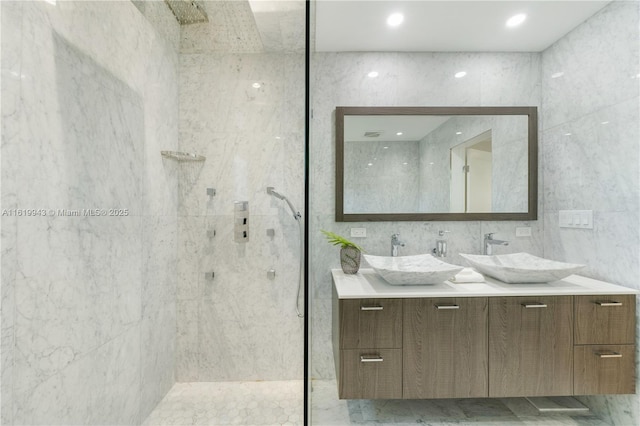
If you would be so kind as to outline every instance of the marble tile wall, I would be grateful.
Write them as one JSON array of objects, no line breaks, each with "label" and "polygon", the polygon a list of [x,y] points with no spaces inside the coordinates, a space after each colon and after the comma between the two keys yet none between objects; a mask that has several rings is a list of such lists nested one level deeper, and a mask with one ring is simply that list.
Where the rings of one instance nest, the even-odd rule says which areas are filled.
[{"label": "marble tile wall", "polygon": [[[638,278],[640,274],[640,149],[639,108],[640,74],[639,38],[640,4],[636,1],[615,1],[542,53],[542,142],[544,210],[544,254],[551,258],[588,265],[585,275],[633,288],[640,289]],[[640,405],[637,395],[629,396],[602,396],[585,398],[588,406],[613,424],[638,424],[640,420]],[[558,228],[558,211],[566,209],[593,209],[594,230]]]},{"label": "marble tile wall", "polygon": [[[129,1],[97,2],[6,2],[2,6],[2,423],[19,425],[104,424],[138,424],[174,384],[176,255],[177,239],[177,165],[161,159],[160,149],[177,149],[177,76],[178,56],[175,47],[179,28],[166,8],[147,7],[148,19]],[[20,215],[21,209],[36,209],[36,216]],[[96,215],[86,215],[82,209],[91,209]]]},{"label": "marble tile wall", "polygon": [[[447,262],[465,264],[459,253],[482,253],[482,234],[495,231],[497,238],[509,240],[510,246],[500,248],[502,252],[526,251],[542,256],[542,220],[527,222],[404,222],[336,223],[334,210],[335,164],[334,134],[336,106],[539,106],[541,102],[540,54],[531,53],[314,53],[312,60],[311,78],[313,119],[311,123],[311,191],[311,219],[309,240],[311,264],[310,277],[312,312],[312,352],[311,373],[313,378],[333,378],[335,373],[331,345],[331,283],[330,268],[340,268],[338,250],[326,241],[320,230],[325,229],[347,236],[351,227],[366,227],[367,239],[356,239],[370,254],[387,255],[390,251],[390,238],[393,233],[399,233],[407,246],[400,249],[402,256],[430,252],[434,247],[439,230],[448,230],[449,254]],[[531,238],[515,237],[515,226],[532,226]],[[467,77],[458,80],[453,76],[459,70],[467,70]],[[366,75],[373,70],[379,71],[379,77],[372,79]]]},{"label": "marble tile wall", "polygon": [[[270,185],[287,197],[300,212],[304,209],[304,55],[300,53],[275,53],[247,52],[245,43],[225,49],[214,43],[207,48],[206,39],[197,38],[216,30],[188,28],[184,31],[180,67],[180,150],[206,156],[206,162],[191,169],[190,179],[181,181],[179,215],[177,382],[202,381],[281,380],[302,378],[303,359],[303,324],[295,309],[301,251],[298,226],[285,202],[267,194],[266,189]],[[234,201],[249,201],[249,241],[241,244],[234,241]],[[266,275],[271,268],[277,271],[272,281]],[[206,188],[215,188],[216,196],[208,196]],[[207,272],[214,272],[214,280],[204,278]],[[222,25],[222,40],[229,27]],[[274,229],[274,236],[267,236],[267,229]],[[214,231],[215,237],[208,236],[207,231]]]}]

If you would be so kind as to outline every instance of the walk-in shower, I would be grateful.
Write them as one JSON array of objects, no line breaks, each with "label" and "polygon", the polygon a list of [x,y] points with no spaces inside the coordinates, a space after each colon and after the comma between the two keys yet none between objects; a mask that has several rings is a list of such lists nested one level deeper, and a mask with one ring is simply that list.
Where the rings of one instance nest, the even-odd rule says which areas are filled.
[{"label": "walk-in shower", "polygon": [[299,211],[298,212],[286,196],[283,195],[274,190],[274,187],[267,187],[267,193],[274,196],[279,199],[285,201],[298,224],[299,232],[299,259],[298,282],[296,297],[296,312],[299,318],[303,318],[305,314],[300,312],[300,308],[299,304],[301,289],[303,284],[304,264],[304,244],[302,224],[302,217]]}]

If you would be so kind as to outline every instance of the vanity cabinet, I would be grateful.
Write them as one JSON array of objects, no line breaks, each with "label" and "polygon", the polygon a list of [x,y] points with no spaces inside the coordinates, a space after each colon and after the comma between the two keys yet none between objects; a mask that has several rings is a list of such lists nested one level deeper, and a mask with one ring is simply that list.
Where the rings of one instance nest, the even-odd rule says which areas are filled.
[{"label": "vanity cabinet", "polygon": [[337,300],[334,296],[334,316],[333,320],[334,334],[334,353],[339,386],[339,399],[393,399],[402,398],[402,299],[367,299]]},{"label": "vanity cabinet", "polygon": [[[333,348],[340,399],[414,399],[631,394],[635,393],[636,291],[619,286],[577,276],[547,285],[520,286],[488,282],[482,286],[445,284],[429,286],[400,286],[393,288],[366,270],[348,277],[334,271],[333,306]],[[560,294],[545,294],[541,290]]]},{"label": "vanity cabinet", "polygon": [[579,395],[606,394],[628,394],[635,393],[635,332],[636,328],[635,307],[635,295],[600,295],[596,296],[575,296],[574,370],[574,394]]},{"label": "vanity cabinet", "polygon": [[404,300],[403,341],[403,397],[412,399],[435,398],[463,398],[488,396],[488,370],[487,339],[488,303],[487,298],[416,298]]},{"label": "vanity cabinet", "polygon": [[573,296],[538,296],[536,297],[503,297],[491,298],[489,305],[489,397],[572,395],[573,357]]}]

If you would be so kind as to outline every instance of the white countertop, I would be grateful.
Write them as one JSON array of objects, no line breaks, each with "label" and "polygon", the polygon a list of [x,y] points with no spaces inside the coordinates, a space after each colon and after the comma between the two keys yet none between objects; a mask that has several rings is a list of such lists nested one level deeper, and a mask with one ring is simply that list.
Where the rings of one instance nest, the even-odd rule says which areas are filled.
[{"label": "white countertop", "polygon": [[572,275],[562,280],[546,283],[522,284],[508,284],[485,276],[485,283],[470,283],[460,284],[447,281],[440,284],[430,285],[408,285],[402,286],[390,285],[372,269],[362,269],[356,274],[350,275],[346,274],[340,269],[332,269],[332,274],[335,287],[339,299],[374,298],[409,298],[432,297],[483,297],[516,296],[571,295],[639,294],[637,290],[577,275]]}]

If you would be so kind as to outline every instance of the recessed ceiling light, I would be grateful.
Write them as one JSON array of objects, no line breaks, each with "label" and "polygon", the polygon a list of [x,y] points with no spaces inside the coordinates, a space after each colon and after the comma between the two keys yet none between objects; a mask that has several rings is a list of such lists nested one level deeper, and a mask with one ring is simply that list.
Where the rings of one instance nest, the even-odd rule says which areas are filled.
[{"label": "recessed ceiling light", "polygon": [[524,22],[526,18],[526,14],[522,13],[519,13],[509,18],[506,22],[506,26],[511,28],[516,27],[520,25]]},{"label": "recessed ceiling light", "polygon": [[257,82],[256,82],[252,84],[252,87],[257,89],[261,87],[261,84]]},{"label": "recessed ceiling light", "polygon": [[609,121],[604,121],[600,123],[603,125],[609,124]]},{"label": "recessed ceiling light", "polygon": [[400,25],[403,21],[404,19],[404,15],[400,13],[392,13],[387,19],[387,24],[392,27],[396,27]]},{"label": "recessed ceiling light", "polygon": [[568,132],[563,135],[567,136],[571,136],[573,134],[569,132]]},{"label": "recessed ceiling light", "polygon": [[461,78],[465,76],[466,76],[467,72],[465,71],[462,71],[458,72],[454,75],[456,79],[457,78]]},{"label": "recessed ceiling light", "polygon": [[376,77],[380,74],[376,71],[372,71],[367,74],[369,76],[367,77],[374,78]]},{"label": "recessed ceiling light", "polygon": [[373,164],[372,163],[368,163],[368,166],[372,166]]},{"label": "recessed ceiling light", "polygon": [[456,135],[461,135],[462,133],[463,132],[460,131],[456,132]]},{"label": "recessed ceiling light", "polygon": [[396,135],[399,136],[403,135],[403,132],[397,132]]},{"label": "recessed ceiling light", "polygon": [[401,164],[405,165],[408,165],[408,162],[404,162]]},{"label": "recessed ceiling light", "polygon": [[564,72],[557,72],[553,74],[552,73],[551,78],[558,78],[564,75]]},{"label": "recessed ceiling light", "polygon": [[389,147],[388,146],[384,146],[383,149],[388,149]]}]

